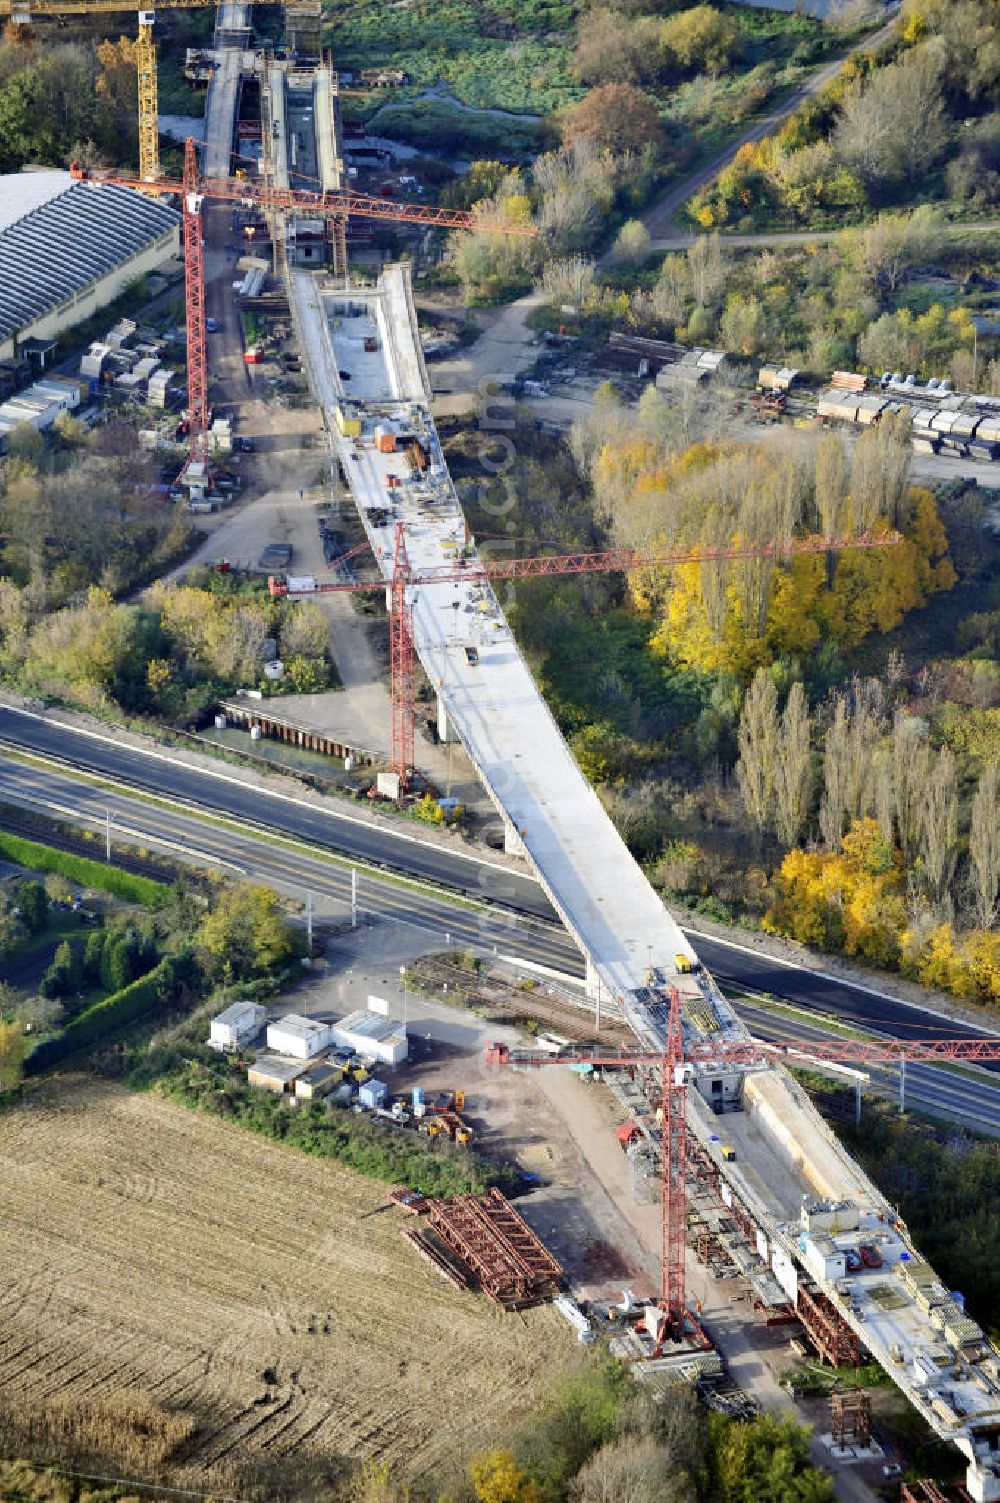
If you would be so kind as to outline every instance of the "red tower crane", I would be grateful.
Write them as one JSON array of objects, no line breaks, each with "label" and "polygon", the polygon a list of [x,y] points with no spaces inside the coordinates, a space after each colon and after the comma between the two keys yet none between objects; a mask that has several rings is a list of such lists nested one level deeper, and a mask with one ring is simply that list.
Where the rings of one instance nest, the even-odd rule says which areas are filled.
[{"label": "red tower crane", "polygon": [[661,1148],[662,1212],[659,1306],[665,1317],[663,1334],[680,1339],[688,1322],[698,1328],[686,1306],[685,1289],[686,1177],[687,1135],[685,1066],[751,1066],[798,1059],[854,1065],[907,1061],[930,1063],[959,1060],[979,1062],[1000,1060],[1000,1039],[970,1038],[870,1041],[847,1038],[816,1042],[705,1039],[684,1045],[682,1027],[683,1000],[678,990],[671,988],[664,1051],[630,1050],[567,1051],[557,1055],[512,1049],[501,1042],[487,1047],[486,1063],[534,1068],[556,1064],[588,1063],[602,1068],[630,1068],[653,1064],[660,1070],[662,1099]]},{"label": "red tower crane", "polygon": [[[412,771],[414,742],[414,650],[412,590],[422,586],[483,580],[549,577],[583,573],[616,572],[746,558],[775,560],[800,555],[897,546],[903,538],[893,530],[880,535],[864,533],[852,538],[826,538],[815,535],[756,543],[739,543],[647,552],[628,547],[490,562],[473,560],[413,571],[407,554],[404,523],[396,522],[392,575],[386,579],[321,583],[313,590],[291,593],[374,592],[389,587],[390,609],[392,732],[392,765],[404,786]],[[289,595],[288,583],[271,576],[268,586],[273,596]]]},{"label": "red tower crane", "polygon": [[188,464],[206,458],[209,407],[202,222],[202,203],[206,199],[240,203],[265,210],[301,210],[310,217],[342,222],[350,216],[436,228],[486,231],[528,237],[538,234],[535,226],[503,223],[471,212],[428,205],[402,203],[344,190],[316,193],[277,187],[241,178],[201,178],[198,165],[196,140],[190,136],[185,143],[183,174],[181,181],[159,178],[153,183],[107,170],[93,170],[75,162],[70,169],[72,178],[98,185],[109,184],[161,195],[180,195],[182,203],[186,312],[188,389]]}]

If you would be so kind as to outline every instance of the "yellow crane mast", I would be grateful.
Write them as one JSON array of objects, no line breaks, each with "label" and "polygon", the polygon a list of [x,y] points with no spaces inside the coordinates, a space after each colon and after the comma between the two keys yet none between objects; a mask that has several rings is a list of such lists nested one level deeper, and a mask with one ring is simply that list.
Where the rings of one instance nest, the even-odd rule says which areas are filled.
[{"label": "yellow crane mast", "polygon": [[[159,175],[158,100],[156,52],[154,37],[155,9],[137,9],[138,24],[136,53],[139,159],[139,176],[142,181],[155,182]],[[7,18],[17,25],[27,26],[39,17],[120,13],[133,9],[119,0],[0,0],[0,20]],[[215,0],[157,0],[158,9],[191,9],[214,5]]]}]

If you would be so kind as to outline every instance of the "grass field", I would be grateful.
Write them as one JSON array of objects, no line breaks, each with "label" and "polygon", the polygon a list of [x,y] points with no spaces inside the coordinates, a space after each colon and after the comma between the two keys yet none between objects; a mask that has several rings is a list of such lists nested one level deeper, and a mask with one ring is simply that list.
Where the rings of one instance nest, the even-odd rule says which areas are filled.
[{"label": "grass field", "polygon": [[[0,1115],[0,1180],[4,1185],[0,1237],[0,1409],[40,1416],[31,1437],[53,1460],[60,1449],[41,1416],[57,1415],[59,1434],[85,1433],[98,1434],[101,1405],[113,1430],[121,1405],[142,1403],[155,1415],[147,1457],[133,1427],[122,1463],[155,1471],[205,1488],[240,1473],[244,1462],[308,1464],[377,1455],[417,1478],[475,1445],[477,1427],[498,1429],[532,1403],[552,1366],[564,1364],[574,1344],[551,1309],[506,1316],[483,1298],[454,1291],[399,1236],[405,1213],[395,1208],[368,1216],[384,1202],[384,1186],[159,1099],[79,1076],[41,1085]],[[5,1430],[0,1441],[8,1452],[15,1437]],[[172,1452],[162,1435],[179,1437]]]}]

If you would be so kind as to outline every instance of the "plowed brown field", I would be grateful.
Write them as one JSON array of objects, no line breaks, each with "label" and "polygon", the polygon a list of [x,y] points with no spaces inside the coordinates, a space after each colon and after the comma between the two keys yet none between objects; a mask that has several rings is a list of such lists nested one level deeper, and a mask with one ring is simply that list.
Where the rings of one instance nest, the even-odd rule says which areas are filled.
[{"label": "plowed brown field", "polygon": [[140,1393],[155,1405],[186,1410],[200,1427],[189,1468],[204,1472],[252,1458],[381,1456],[411,1475],[425,1475],[492,1426],[500,1428],[533,1400],[548,1368],[566,1361],[574,1343],[551,1309],[505,1316],[483,1298],[456,1291],[437,1276],[399,1234],[406,1214],[395,1208],[365,1217],[384,1202],[385,1187],[184,1108],[110,1084],[64,1077],[0,1116],[0,1397],[32,1404],[115,1401]]}]

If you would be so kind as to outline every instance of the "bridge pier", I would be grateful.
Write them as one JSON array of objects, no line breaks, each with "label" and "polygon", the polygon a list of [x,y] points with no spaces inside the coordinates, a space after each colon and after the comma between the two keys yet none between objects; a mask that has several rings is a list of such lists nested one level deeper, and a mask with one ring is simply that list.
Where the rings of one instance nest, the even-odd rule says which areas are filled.
[{"label": "bridge pier", "polygon": [[504,817],[504,853],[519,856],[526,856],[526,851],[520,833],[512,821]]},{"label": "bridge pier", "polygon": [[995,1456],[991,1458],[993,1465],[974,1461],[969,1465],[966,1475],[966,1488],[974,1503],[996,1503],[1000,1498],[1000,1477],[994,1467],[998,1460]]},{"label": "bridge pier", "polygon": [[444,699],[439,693],[436,698],[437,702],[437,731],[439,740],[443,745],[455,739],[448,717]]}]

